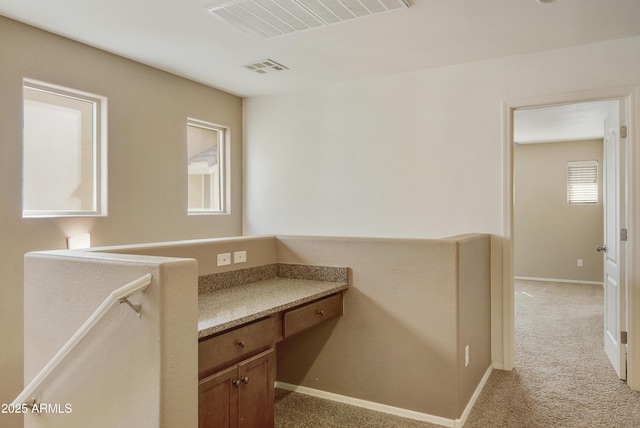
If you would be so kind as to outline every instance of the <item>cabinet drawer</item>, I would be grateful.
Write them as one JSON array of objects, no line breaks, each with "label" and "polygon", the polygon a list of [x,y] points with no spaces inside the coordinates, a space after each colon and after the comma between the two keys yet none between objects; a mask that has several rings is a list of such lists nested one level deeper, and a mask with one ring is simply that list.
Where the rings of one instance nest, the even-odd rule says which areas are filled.
[{"label": "cabinet drawer", "polygon": [[277,317],[270,317],[221,334],[204,340],[199,343],[198,356],[199,354],[199,379],[211,374],[216,369],[226,364],[234,363],[241,358],[258,352],[273,346],[279,338],[279,323]]},{"label": "cabinet drawer", "polygon": [[286,338],[326,320],[343,314],[342,293],[333,295],[289,311],[285,312],[284,317],[284,337]]}]

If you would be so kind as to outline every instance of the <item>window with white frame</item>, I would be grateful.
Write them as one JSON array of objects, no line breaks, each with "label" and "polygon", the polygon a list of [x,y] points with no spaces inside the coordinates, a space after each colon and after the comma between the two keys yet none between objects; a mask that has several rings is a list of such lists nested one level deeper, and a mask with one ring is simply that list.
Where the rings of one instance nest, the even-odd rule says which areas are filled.
[{"label": "window with white frame", "polygon": [[23,87],[23,217],[93,216],[106,215],[106,113],[106,98],[25,78]]},{"label": "window with white frame", "polygon": [[598,203],[598,162],[594,160],[590,161],[569,161],[567,167],[567,200],[570,205],[590,205]]},{"label": "window with white frame", "polygon": [[228,129],[224,127],[194,119],[188,119],[187,128],[188,214],[225,213],[225,202],[226,198],[225,187],[226,144],[228,136]]}]

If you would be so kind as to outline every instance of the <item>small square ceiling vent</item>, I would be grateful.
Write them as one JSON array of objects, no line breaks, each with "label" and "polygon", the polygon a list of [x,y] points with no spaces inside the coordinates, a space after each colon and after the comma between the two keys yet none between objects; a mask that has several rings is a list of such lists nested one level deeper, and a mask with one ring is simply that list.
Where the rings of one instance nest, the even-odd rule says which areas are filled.
[{"label": "small square ceiling vent", "polygon": [[222,19],[248,33],[261,39],[266,39],[330,25],[409,7],[408,0],[230,0],[205,8],[206,11]]},{"label": "small square ceiling vent", "polygon": [[264,74],[273,72],[280,71],[288,70],[288,68],[274,61],[269,59],[264,59],[266,60],[256,61],[246,65],[244,67],[259,74]]}]

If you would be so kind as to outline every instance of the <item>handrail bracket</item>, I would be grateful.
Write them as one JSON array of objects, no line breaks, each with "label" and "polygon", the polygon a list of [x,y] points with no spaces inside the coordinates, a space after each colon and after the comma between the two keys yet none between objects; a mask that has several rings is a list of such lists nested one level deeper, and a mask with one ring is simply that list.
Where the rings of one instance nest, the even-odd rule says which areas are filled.
[{"label": "handrail bracket", "polygon": [[33,398],[26,403],[25,403],[28,409],[31,410],[32,413],[36,413],[39,417],[41,415],[37,400],[34,398]]},{"label": "handrail bracket", "polygon": [[119,299],[120,304],[125,303],[135,311],[137,315],[138,319],[142,318],[141,317],[141,311],[142,305],[140,304],[133,304],[129,301],[128,297],[123,297]]}]

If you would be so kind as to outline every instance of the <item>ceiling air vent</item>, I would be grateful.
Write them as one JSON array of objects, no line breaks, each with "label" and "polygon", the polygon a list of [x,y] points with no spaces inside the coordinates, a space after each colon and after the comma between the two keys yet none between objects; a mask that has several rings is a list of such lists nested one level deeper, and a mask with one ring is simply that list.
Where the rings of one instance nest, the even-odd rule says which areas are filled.
[{"label": "ceiling air vent", "polygon": [[250,64],[243,66],[250,70],[260,74],[264,74],[272,72],[288,70],[288,68],[274,61],[269,59],[264,59],[266,60],[256,61]]},{"label": "ceiling air vent", "polygon": [[206,11],[252,35],[262,39],[266,39],[326,26],[409,7],[408,0],[240,0],[225,1],[204,9]]}]

